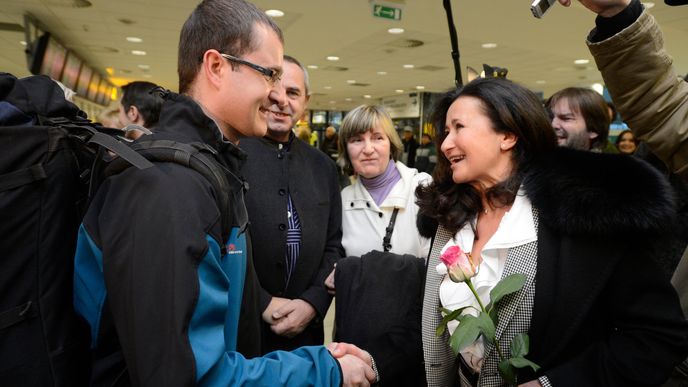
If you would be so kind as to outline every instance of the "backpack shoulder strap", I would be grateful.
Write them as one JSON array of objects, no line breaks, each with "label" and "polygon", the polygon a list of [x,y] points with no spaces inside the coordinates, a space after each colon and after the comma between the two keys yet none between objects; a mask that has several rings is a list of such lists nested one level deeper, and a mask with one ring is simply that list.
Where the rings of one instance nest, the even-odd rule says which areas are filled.
[{"label": "backpack shoulder strap", "polygon": [[[200,142],[184,143],[168,140],[153,140],[134,143],[130,148],[148,161],[171,162],[190,168],[204,176],[213,187],[217,195],[215,199],[221,214],[222,242],[223,256],[226,252],[224,242],[228,240],[232,228],[229,193],[231,189],[227,174],[233,175],[217,161],[217,151],[208,145]],[[105,176],[118,174],[132,165],[125,160],[114,159],[106,169]]]}]

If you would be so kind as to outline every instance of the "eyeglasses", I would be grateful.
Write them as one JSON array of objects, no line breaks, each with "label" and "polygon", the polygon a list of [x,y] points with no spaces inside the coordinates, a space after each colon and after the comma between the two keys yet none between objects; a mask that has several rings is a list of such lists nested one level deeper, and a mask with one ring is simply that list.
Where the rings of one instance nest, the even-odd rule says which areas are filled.
[{"label": "eyeglasses", "polygon": [[273,69],[269,69],[247,61],[241,59],[234,56],[228,54],[220,53],[221,56],[230,61],[241,64],[245,65],[262,74],[266,78],[268,82],[272,85],[276,84],[281,78],[283,72]]}]

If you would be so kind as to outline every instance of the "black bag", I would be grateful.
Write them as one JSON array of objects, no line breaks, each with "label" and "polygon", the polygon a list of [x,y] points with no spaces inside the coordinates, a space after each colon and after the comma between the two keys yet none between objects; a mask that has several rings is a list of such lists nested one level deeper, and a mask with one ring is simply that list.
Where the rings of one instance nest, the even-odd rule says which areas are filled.
[{"label": "black bag", "polygon": [[[141,169],[155,166],[148,159],[181,163],[201,173],[212,183],[217,192],[230,192],[226,177],[220,164],[214,159],[215,151],[204,144],[179,144],[168,140],[136,144],[136,151],[118,136],[122,130],[104,128],[87,120],[84,113],[64,98],[64,93],[56,83],[46,76],[35,76],[19,79],[7,73],[0,73],[0,268],[0,383],[5,386],[84,386],[89,384],[90,370],[89,328],[73,309],[73,266],[78,228],[89,202],[103,178],[133,165]],[[229,236],[229,197],[218,194],[218,205],[222,212],[224,240]]]},{"label": "black bag", "polygon": [[335,308],[335,336],[334,341],[352,343],[369,352],[376,361],[382,386],[421,386],[425,384],[421,331],[422,298],[424,289],[425,261],[411,255],[399,255],[387,252],[373,251],[359,257],[348,257],[338,260],[335,275],[335,282],[337,290]]}]

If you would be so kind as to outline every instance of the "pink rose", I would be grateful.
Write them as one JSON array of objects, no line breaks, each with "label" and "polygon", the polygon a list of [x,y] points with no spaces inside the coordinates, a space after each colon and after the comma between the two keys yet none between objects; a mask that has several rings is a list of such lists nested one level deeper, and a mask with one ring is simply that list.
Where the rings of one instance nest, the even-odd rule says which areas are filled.
[{"label": "pink rose", "polygon": [[440,256],[440,260],[444,263],[447,268],[450,279],[454,282],[463,282],[476,275],[477,269],[472,261],[470,256],[463,252],[459,246],[451,246]]}]

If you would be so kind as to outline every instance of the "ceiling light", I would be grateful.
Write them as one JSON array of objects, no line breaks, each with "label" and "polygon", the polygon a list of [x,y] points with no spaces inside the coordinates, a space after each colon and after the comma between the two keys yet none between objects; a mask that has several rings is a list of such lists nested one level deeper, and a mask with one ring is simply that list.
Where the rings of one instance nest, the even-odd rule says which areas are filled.
[{"label": "ceiling light", "polygon": [[655,6],[655,3],[653,2],[641,2],[643,6],[647,9],[649,9]]},{"label": "ceiling light", "polygon": [[405,31],[404,30],[403,28],[390,28],[389,30],[388,28],[388,33],[393,34],[401,34]]},{"label": "ceiling light", "polygon": [[330,61],[338,61],[340,58],[337,56],[327,56],[326,59]]},{"label": "ceiling light", "polygon": [[420,90],[424,90],[425,88],[425,86],[419,85],[415,87],[417,88],[415,89]]},{"label": "ceiling light", "polygon": [[357,82],[354,80],[347,80],[346,82],[349,84],[354,84]]},{"label": "ceiling light", "polygon": [[110,67],[106,67],[105,70],[108,75],[111,76],[114,74],[114,68]]},{"label": "ceiling light", "polygon": [[485,43],[481,45],[483,47],[481,48],[489,49],[496,48],[497,46],[497,44],[495,43]]},{"label": "ceiling light", "polygon": [[318,69],[318,66],[316,65],[308,65],[307,68],[310,69]]},{"label": "ceiling light", "polygon": [[333,100],[332,100],[328,102],[331,104],[335,104],[337,102]]},{"label": "ceiling light", "polygon": [[325,89],[329,90],[333,88],[330,86],[324,86],[324,90]]},{"label": "ceiling light", "polygon": [[544,80],[536,80],[535,83],[538,84],[544,84],[547,82]]},{"label": "ceiling light", "polygon": [[380,75],[387,75],[387,72],[383,71],[378,71],[377,74]]},{"label": "ceiling light", "polygon": [[408,69],[413,69],[415,66],[412,64],[405,64],[404,63],[403,68]]},{"label": "ceiling light", "polygon": [[150,74],[143,74],[143,77],[146,78],[150,78],[153,76]]},{"label": "ceiling light", "polygon": [[398,93],[404,93],[404,90],[400,89],[396,89],[395,92]]},{"label": "ceiling light", "polygon": [[139,63],[138,68],[145,70],[150,69],[150,65],[144,64],[140,64]]},{"label": "ceiling light", "polygon": [[271,10],[266,10],[265,13],[269,16],[275,18],[283,17],[284,16],[284,12],[280,10],[274,9],[269,9]]},{"label": "ceiling light", "polygon": [[574,60],[574,64],[579,65],[584,65],[589,63],[590,62],[589,59],[576,59],[578,60]]},{"label": "ceiling light", "polygon": [[371,95],[363,95],[363,98],[368,99],[372,98]]},{"label": "ceiling light", "polygon": [[25,46],[27,45],[26,41],[23,41],[23,40],[19,42],[21,44],[19,45]]},{"label": "ceiling light", "polygon": [[133,50],[132,49],[131,54],[139,56],[143,56],[147,54],[146,51],[138,50]]},{"label": "ceiling light", "polygon": [[131,37],[126,37],[126,40],[129,42],[136,43],[140,43],[144,40],[142,38],[130,36]]},{"label": "ceiling light", "polygon": [[591,85],[591,88],[598,93],[598,94],[603,95],[604,87],[601,83],[595,83]]},{"label": "ceiling light", "polygon": [[345,98],[345,101],[350,102],[352,101],[352,98]]}]

